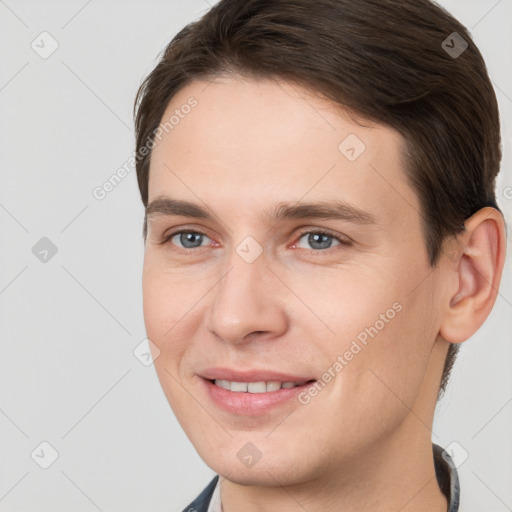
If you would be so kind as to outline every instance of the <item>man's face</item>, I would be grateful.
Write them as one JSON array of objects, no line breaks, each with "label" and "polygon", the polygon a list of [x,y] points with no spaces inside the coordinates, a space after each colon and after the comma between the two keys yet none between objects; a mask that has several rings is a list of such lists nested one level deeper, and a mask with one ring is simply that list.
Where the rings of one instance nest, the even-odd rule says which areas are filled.
[{"label": "man's face", "polygon": [[[170,102],[161,123],[177,116],[152,151],[149,185],[149,203],[164,198],[191,203],[208,214],[201,218],[192,210],[149,214],[143,277],[144,317],[148,336],[161,352],[154,362],[161,385],[180,424],[208,466],[235,482],[272,485],[307,481],[343,468],[343,463],[371,457],[378,447],[406,435],[410,438],[427,435],[444,354],[432,350],[439,326],[439,298],[442,291],[441,269],[430,269],[421,228],[418,198],[405,179],[401,138],[394,130],[377,124],[356,124],[332,103],[317,97],[294,85],[281,82],[222,78],[212,83],[194,82],[182,89]],[[211,382],[214,377],[237,382],[267,382],[249,386],[248,393],[223,389]],[[272,391],[286,380],[309,384]],[[183,107],[192,96],[198,103],[192,108]],[[314,205],[317,213],[303,209],[304,205]],[[329,211],[336,206],[337,215],[321,215]]]}]

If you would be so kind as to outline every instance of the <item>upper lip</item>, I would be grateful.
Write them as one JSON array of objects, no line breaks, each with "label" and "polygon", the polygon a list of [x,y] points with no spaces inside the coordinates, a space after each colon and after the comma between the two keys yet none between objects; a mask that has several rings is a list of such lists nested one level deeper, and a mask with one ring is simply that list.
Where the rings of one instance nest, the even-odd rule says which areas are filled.
[{"label": "upper lip", "polygon": [[312,377],[303,375],[291,374],[270,370],[260,369],[256,369],[241,371],[228,368],[215,367],[206,369],[200,373],[200,376],[209,380],[225,380],[233,382],[254,382],[269,381],[292,382],[306,382],[312,380],[316,380]]}]

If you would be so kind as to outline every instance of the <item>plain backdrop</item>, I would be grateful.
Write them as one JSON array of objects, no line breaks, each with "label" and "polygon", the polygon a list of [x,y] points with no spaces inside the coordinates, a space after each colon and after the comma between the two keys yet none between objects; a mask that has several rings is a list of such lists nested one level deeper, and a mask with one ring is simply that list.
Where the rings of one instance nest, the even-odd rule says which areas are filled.
[{"label": "plain backdrop", "polygon": [[[134,147],[132,108],[135,93],[143,77],[154,67],[158,54],[177,31],[210,8],[206,0],[160,0],[140,1],[102,0],[42,1],[0,0],[0,234],[1,238],[0,311],[0,511],[76,511],[179,511],[189,503],[215,474],[203,463],[181,429],[167,403],[152,366],[144,365],[144,330],[141,289],[143,211],[134,170],[101,201],[92,193],[129,159]],[[512,288],[509,262],[492,315],[475,336],[464,344],[448,391],[439,404],[434,429],[434,441],[445,447],[451,445],[460,473],[463,502],[468,512],[512,511],[512,319]],[[497,189],[498,200],[508,219],[509,251],[512,202],[512,41],[511,36],[512,0],[447,0],[440,2],[469,28],[487,63],[501,109],[504,157]]]}]

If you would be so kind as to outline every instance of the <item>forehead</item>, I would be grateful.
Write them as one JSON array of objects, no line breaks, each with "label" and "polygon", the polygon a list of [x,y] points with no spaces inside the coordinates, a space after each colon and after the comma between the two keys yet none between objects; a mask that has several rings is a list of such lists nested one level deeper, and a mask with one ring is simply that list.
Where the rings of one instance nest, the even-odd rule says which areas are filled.
[{"label": "forehead", "polygon": [[419,210],[416,196],[406,180],[402,157],[404,145],[402,137],[394,130],[386,126],[353,118],[339,105],[291,83],[270,79],[253,80],[237,77],[221,77],[210,82],[195,81],[181,89],[171,100],[161,120],[161,135],[152,151],[149,182],[149,200],[163,194],[204,203],[213,208],[233,209],[239,213],[270,207],[282,201],[342,199],[370,211],[376,216],[394,218]]}]

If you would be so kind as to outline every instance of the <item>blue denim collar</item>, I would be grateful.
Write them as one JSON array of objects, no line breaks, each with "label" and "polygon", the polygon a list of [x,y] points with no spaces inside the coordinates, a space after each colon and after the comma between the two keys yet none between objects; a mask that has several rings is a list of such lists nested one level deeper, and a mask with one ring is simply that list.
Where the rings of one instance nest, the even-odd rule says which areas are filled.
[{"label": "blue denim collar", "polygon": [[460,500],[460,485],[459,478],[456,466],[453,460],[447,451],[435,444],[433,444],[434,463],[437,481],[440,488],[447,498],[449,505],[447,512],[458,512]]}]

